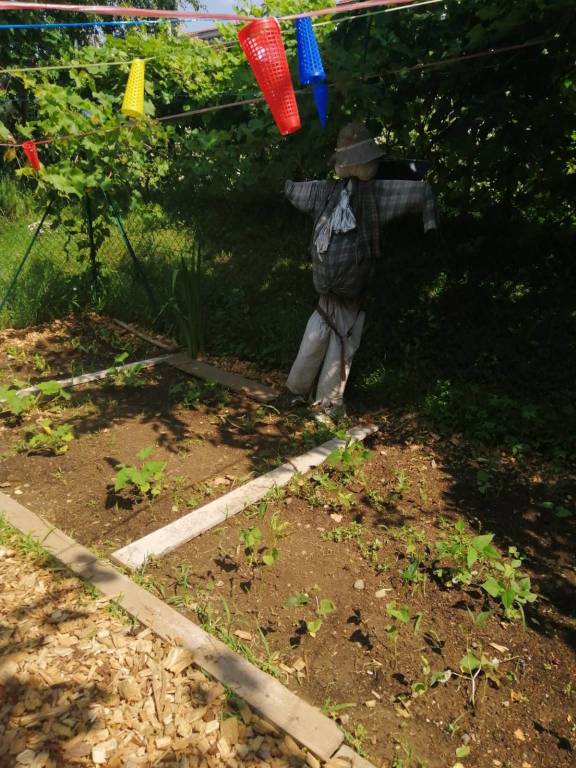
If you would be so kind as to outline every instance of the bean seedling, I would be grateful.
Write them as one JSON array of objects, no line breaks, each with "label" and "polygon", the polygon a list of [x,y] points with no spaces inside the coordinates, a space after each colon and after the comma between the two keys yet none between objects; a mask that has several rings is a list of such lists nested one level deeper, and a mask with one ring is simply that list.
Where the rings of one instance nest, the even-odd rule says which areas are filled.
[{"label": "bean seedling", "polygon": [[137,457],[141,462],[139,467],[132,465],[122,464],[118,464],[115,480],[114,491],[118,492],[123,490],[129,486],[136,490],[139,496],[148,496],[152,498],[156,498],[160,495],[162,487],[162,478],[166,466],[166,462],[156,461],[147,461],[155,446],[147,446],[138,452]]},{"label": "bean seedling", "polygon": [[306,628],[311,637],[315,638],[325,619],[336,610],[335,604],[330,600],[325,598],[318,601],[317,599],[316,618],[306,622]]}]

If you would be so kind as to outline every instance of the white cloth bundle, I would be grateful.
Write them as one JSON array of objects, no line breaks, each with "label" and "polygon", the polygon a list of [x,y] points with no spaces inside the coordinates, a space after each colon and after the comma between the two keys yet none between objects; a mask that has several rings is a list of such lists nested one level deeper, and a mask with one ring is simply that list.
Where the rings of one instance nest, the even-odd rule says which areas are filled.
[{"label": "white cloth bundle", "polygon": [[356,229],[356,220],[353,212],[350,206],[350,201],[351,181],[342,190],[339,201],[332,213],[325,223],[319,228],[314,241],[316,249],[319,254],[326,253],[329,247],[332,235],[335,233],[345,233]]}]

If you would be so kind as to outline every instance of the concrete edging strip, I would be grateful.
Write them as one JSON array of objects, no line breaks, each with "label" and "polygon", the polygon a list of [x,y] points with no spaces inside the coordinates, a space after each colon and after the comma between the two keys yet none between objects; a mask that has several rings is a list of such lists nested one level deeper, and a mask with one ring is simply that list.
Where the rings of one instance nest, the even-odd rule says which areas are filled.
[{"label": "concrete edging strip", "polygon": [[[168,553],[199,535],[220,524],[260,500],[273,488],[287,485],[297,472],[302,474],[323,463],[330,453],[344,445],[346,441],[335,438],[285,463],[279,467],[251,481],[130,544],[113,552],[110,558],[115,562],[132,569],[140,567],[151,557],[159,557]],[[358,442],[375,433],[379,429],[374,425],[352,427],[347,434],[352,441]]]},{"label": "concrete edging strip", "polygon": [[343,735],[334,722],[290,691],[278,681],[257,668],[172,608],[108,564],[100,560],[87,549],[7,495],[0,491],[0,512],[8,522],[22,533],[38,540],[56,558],[67,566],[81,578],[93,584],[101,593],[116,600],[126,612],[164,638],[181,645],[194,653],[195,663],[213,677],[229,687],[259,713],[323,760],[329,760],[343,743]]},{"label": "concrete edging strip", "polygon": [[[63,379],[56,380],[59,385],[64,388],[77,386],[106,378],[111,370],[121,371],[129,369],[135,366],[150,367],[163,363],[168,362],[171,355],[165,355],[156,357],[117,366],[113,364],[108,368],[96,372],[83,374]],[[17,395],[22,395],[34,393],[40,391],[38,386],[30,386],[17,391]]]}]

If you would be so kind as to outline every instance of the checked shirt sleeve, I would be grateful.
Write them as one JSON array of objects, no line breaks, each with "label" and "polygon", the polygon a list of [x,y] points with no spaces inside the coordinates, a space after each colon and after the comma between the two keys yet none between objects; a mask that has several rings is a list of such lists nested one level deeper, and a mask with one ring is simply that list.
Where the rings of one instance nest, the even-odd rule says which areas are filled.
[{"label": "checked shirt sleeve", "polygon": [[287,198],[297,209],[305,213],[310,213],[314,214],[324,205],[329,188],[328,182],[322,181],[294,182],[292,181],[286,181],[284,191]]},{"label": "checked shirt sleeve", "polygon": [[437,221],[435,201],[433,193],[429,184],[422,181],[387,180],[374,182],[378,204],[381,224],[384,225],[405,216],[417,214],[421,215],[424,232],[437,228]]}]

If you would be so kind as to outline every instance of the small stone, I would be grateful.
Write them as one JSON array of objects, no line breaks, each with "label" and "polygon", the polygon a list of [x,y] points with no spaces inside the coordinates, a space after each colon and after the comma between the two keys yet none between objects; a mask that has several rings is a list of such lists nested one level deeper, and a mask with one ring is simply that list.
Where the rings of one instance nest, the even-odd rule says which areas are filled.
[{"label": "small stone", "polygon": [[253,636],[248,632],[241,630],[236,630],[233,634],[240,639],[247,641],[251,641],[253,640]]},{"label": "small stone", "polygon": [[14,494],[17,495],[22,495],[23,493],[23,492],[20,488],[16,488],[14,491]]},{"label": "small stone", "polygon": [[381,599],[386,597],[387,593],[393,591],[392,588],[382,588],[375,592],[375,596],[377,599]]},{"label": "small stone", "polygon": [[525,735],[521,728],[519,728],[514,731],[514,736],[517,740],[521,741],[525,741],[526,739]]},{"label": "small stone", "polygon": [[365,584],[364,580],[360,579],[359,579],[354,582],[354,589],[355,589],[360,591],[365,589]]},{"label": "small stone", "polygon": [[522,764],[522,768],[532,768],[532,765],[529,763],[525,761],[523,761]]},{"label": "small stone", "polygon": [[375,708],[377,703],[376,700],[369,700],[365,702],[365,706],[368,708]]},{"label": "small stone", "polygon": [[343,515],[338,513],[333,513],[329,515],[331,516],[330,517],[334,522],[339,523],[342,521],[343,517]]}]

